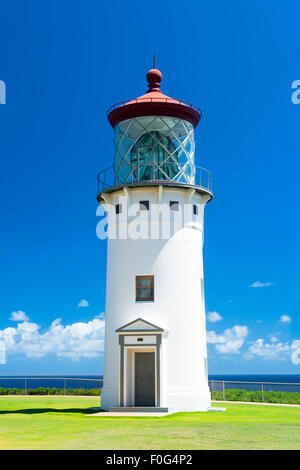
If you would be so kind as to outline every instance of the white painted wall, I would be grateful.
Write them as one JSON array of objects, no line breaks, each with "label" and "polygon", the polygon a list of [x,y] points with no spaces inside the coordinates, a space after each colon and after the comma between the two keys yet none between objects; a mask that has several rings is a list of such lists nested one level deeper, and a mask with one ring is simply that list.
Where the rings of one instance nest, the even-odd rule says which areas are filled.
[{"label": "white painted wall", "polygon": [[[158,187],[150,187],[130,189],[130,205],[144,199],[154,203],[158,202],[167,203],[171,200],[179,201],[182,206],[188,201],[192,204],[200,204],[198,217],[192,216],[184,227],[167,240],[155,240],[109,239],[107,245],[107,281],[104,386],[102,397],[102,408],[107,409],[113,406],[119,406],[119,354],[118,335],[114,330],[140,317],[168,331],[163,334],[161,352],[161,406],[183,411],[206,410],[210,405],[210,396],[205,368],[205,361],[207,356],[203,277],[203,223],[204,207],[208,198],[196,193],[192,195],[189,189],[180,188],[176,189],[164,188],[162,192]],[[135,276],[154,275],[155,302],[135,302]],[[124,198],[124,192],[112,193],[111,203],[116,204]],[[122,224],[124,213],[119,216],[118,225]]]}]

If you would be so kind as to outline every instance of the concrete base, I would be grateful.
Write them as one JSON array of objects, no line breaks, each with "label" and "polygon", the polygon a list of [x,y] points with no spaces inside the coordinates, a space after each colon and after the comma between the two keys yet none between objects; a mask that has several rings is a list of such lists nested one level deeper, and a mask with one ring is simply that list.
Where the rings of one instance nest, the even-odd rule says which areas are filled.
[{"label": "concrete base", "polygon": [[125,412],[136,413],[141,413],[139,412],[146,413],[150,413],[148,412],[154,413],[158,413],[156,412],[163,413],[168,413],[170,409],[163,407],[148,407],[144,406],[146,407],[110,407],[109,412],[116,412],[121,413]]},{"label": "concrete base", "polygon": [[[113,407],[108,411],[104,411],[97,413],[90,414],[86,416],[109,417],[162,417],[179,412],[179,410],[171,410],[167,408],[151,407]],[[215,412],[226,411],[226,408],[216,407],[210,407],[201,412]],[[98,408],[90,408],[93,409],[100,409]]]},{"label": "concrete base", "polygon": [[216,407],[211,407],[206,410],[209,412],[213,412],[222,411],[226,411],[226,408]]},{"label": "concrete base", "polygon": [[155,417],[157,418],[166,416],[173,413],[155,412],[110,412],[104,412],[96,413],[89,415],[85,415],[90,417],[94,416],[106,418],[104,417],[147,417],[151,418]]}]

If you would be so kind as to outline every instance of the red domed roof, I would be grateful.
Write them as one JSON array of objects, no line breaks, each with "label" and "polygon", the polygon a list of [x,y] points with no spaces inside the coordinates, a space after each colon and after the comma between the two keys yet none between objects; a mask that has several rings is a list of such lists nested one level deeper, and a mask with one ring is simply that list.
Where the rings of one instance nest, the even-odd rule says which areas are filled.
[{"label": "red domed roof", "polygon": [[162,75],[160,71],[156,69],[152,69],[147,72],[148,90],[144,95],[127,102],[118,103],[110,108],[107,113],[109,121],[112,126],[113,127],[120,122],[131,118],[145,116],[168,116],[186,120],[196,127],[202,115],[201,110],[197,107],[189,103],[171,98],[163,94],[160,89],[160,83],[162,79]]}]

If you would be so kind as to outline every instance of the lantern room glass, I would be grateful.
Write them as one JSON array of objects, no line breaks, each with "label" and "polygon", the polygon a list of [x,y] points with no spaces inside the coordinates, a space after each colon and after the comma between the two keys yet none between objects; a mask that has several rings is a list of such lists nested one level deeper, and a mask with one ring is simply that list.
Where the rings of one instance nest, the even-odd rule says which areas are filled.
[{"label": "lantern room glass", "polygon": [[175,118],[159,116],[147,116],[124,120],[114,127],[114,136],[115,154],[114,159],[115,185],[141,181],[171,181],[190,184],[194,184],[195,177],[194,154],[195,150],[193,125],[186,121]]}]

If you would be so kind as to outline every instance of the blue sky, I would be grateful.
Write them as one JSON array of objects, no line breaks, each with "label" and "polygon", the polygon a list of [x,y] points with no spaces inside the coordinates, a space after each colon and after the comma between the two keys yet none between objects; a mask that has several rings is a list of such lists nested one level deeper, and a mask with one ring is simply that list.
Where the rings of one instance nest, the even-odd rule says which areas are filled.
[{"label": "blue sky", "polygon": [[[101,349],[105,303],[106,243],[96,238],[96,173],[111,164],[113,157],[112,130],[106,118],[106,109],[116,102],[141,95],[146,91],[145,73],[151,66],[154,51],[157,67],[163,72],[162,91],[168,95],[196,103],[204,113],[196,132],[196,162],[213,172],[214,200],[207,206],[205,218],[205,287],[207,312],[217,312],[222,319],[206,323],[209,334],[209,373],[300,373],[300,365],[292,362],[290,356],[300,338],[299,249],[299,137],[300,105],[291,103],[292,82],[300,78],[299,3],[274,0],[213,1],[209,2],[168,0],[152,7],[145,1],[109,2],[75,0],[67,1],[12,0],[1,5],[0,43],[1,47],[0,79],[7,85],[7,104],[0,106],[1,155],[0,308],[0,333],[10,339],[6,365],[0,365],[0,374],[102,374],[103,358],[101,351],[91,357],[78,357],[74,351],[58,355],[55,346],[65,340],[70,349],[71,339]],[[28,336],[40,350],[40,355],[28,351]],[[81,299],[86,299],[89,306],[77,307]],[[249,288],[255,282],[268,285]]]}]

